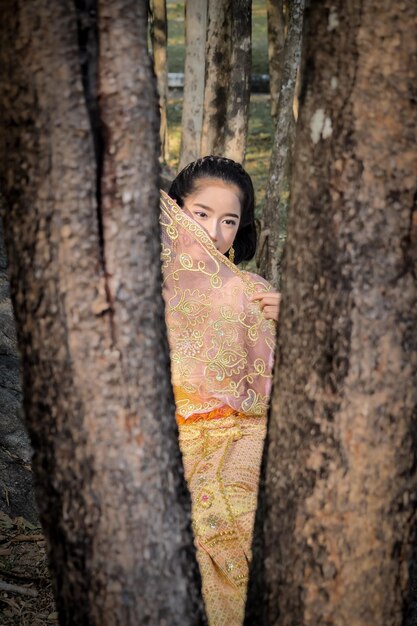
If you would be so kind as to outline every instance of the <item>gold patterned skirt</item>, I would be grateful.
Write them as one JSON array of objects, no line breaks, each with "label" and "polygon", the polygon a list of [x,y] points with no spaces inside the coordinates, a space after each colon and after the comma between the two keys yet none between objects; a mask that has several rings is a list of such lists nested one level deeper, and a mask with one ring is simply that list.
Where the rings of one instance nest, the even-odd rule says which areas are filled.
[{"label": "gold patterned skirt", "polygon": [[180,443],[183,459],[185,475],[192,498],[192,516],[197,556],[202,579],[202,590],[209,626],[242,626],[244,616],[253,530],[257,499],[261,459],[266,429],[266,418],[249,416],[235,411],[229,407],[223,407],[208,414],[196,414],[185,420],[177,415]]}]

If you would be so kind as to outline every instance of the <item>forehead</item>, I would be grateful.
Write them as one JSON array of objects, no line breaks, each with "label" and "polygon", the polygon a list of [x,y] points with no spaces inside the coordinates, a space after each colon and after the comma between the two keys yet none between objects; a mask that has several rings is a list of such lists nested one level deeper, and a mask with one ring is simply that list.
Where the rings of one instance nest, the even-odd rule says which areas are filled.
[{"label": "forehead", "polygon": [[214,208],[220,203],[225,207],[226,205],[240,211],[241,209],[241,192],[238,186],[232,183],[226,182],[220,179],[212,178],[203,178],[196,180],[193,192],[190,194],[189,199],[194,202],[203,201]]}]

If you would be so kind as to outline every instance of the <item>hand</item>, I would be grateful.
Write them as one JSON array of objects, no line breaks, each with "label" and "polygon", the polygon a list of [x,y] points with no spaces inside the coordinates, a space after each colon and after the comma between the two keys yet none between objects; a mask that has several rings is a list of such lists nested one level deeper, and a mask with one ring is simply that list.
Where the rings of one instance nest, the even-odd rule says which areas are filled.
[{"label": "hand", "polygon": [[261,309],[266,319],[271,319],[277,322],[278,320],[279,311],[281,296],[280,292],[260,292],[262,293],[257,293],[250,297],[251,301],[258,301]]}]

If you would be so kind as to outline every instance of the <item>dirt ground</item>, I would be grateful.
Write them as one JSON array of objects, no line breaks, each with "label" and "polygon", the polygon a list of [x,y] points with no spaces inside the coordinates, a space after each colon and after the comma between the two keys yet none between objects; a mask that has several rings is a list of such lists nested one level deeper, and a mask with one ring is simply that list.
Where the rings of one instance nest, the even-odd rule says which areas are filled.
[{"label": "dirt ground", "polygon": [[11,519],[5,514],[0,511],[0,626],[51,626],[58,623],[58,618],[55,607],[52,591],[51,581],[48,570],[44,539],[40,528],[33,525],[21,518]]}]

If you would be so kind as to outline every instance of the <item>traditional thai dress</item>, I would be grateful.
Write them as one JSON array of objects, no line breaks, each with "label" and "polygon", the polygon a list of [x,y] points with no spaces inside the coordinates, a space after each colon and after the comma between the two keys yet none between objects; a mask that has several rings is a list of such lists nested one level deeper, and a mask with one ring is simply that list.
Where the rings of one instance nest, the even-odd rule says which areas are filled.
[{"label": "traditional thai dress", "polygon": [[250,301],[250,296],[257,291],[270,290],[269,285],[258,276],[241,271],[217,250],[204,229],[162,192],[161,205],[162,252],[166,316],[171,355],[172,379],[176,404],[180,446],[182,452],[185,475],[192,499],[192,517],[198,563],[201,571],[203,597],[210,626],[239,626],[243,623],[262,451],[265,434],[275,340],[274,322],[265,320],[258,304]]}]

